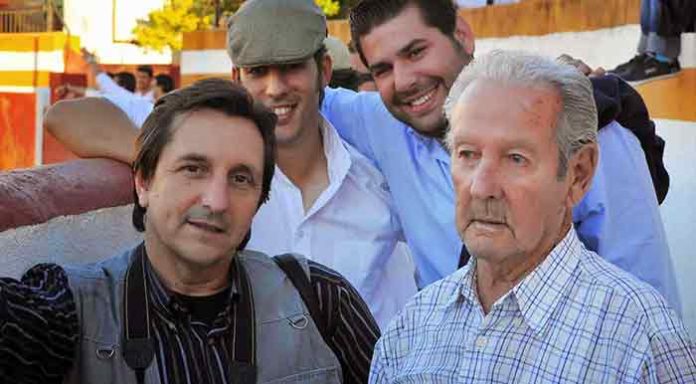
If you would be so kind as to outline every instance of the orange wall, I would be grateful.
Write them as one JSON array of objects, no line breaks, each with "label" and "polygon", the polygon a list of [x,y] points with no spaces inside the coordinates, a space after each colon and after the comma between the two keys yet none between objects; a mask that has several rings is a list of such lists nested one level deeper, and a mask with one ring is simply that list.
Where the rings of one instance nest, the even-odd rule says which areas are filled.
[{"label": "orange wall", "polygon": [[0,170],[6,170],[18,168],[25,168],[34,166],[35,141],[35,122],[36,98],[34,94],[5,93],[0,93]]}]

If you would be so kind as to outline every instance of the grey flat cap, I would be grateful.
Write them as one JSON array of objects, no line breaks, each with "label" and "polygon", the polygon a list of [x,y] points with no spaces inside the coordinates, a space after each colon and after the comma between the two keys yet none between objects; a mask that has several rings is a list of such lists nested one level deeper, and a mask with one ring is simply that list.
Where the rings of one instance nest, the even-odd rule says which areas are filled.
[{"label": "grey flat cap", "polygon": [[320,8],[311,0],[248,0],[240,8],[228,21],[227,49],[234,66],[239,67],[248,67],[288,63],[303,61],[311,57],[322,45],[327,33],[326,19]]}]

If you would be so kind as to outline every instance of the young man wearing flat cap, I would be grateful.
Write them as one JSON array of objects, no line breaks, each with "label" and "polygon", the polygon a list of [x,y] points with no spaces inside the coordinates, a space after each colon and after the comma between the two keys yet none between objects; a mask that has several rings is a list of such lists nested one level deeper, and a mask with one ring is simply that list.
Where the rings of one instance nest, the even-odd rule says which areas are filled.
[{"label": "young man wearing flat cap", "polygon": [[330,79],[333,64],[324,45],[327,29],[325,16],[312,0],[252,0],[245,3],[228,22],[228,51],[233,63],[232,76],[279,117],[275,132],[278,148],[278,160],[269,202],[261,207],[253,222],[249,248],[271,254],[294,252],[335,269],[349,280],[363,297],[380,325],[384,326],[416,291],[414,272],[409,256],[399,242],[402,238],[400,223],[391,206],[391,196],[384,177],[372,163],[341,139],[333,127],[319,112],[324,90]]}]

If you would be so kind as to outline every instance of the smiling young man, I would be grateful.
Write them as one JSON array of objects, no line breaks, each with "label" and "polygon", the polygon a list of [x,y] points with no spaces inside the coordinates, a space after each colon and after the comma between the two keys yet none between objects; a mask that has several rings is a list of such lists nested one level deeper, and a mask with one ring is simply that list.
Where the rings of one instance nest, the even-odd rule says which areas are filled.
[{"label": "smiling young man", "polygon": [[573,227],[572,210],[588,190],[598,161],[596,110],[590,81],[575,69],[537,56],[496,51],[475,60],[462,74],[452,89],[449,114],[452,125],[447,141],[452,160],[452,176],[456,198],[456,229],[473,256],[465,267],[420,292],[386,329],[376,348],[369,383],[684,383],[696,381],[696,357],[694,345],[678,316],[655,289],[589,251],[581,244]]},{"label": "smiling young man", "polygon": [[[332,63],[324,45],[327,28],[325,16],[312,0],[252,0],[246,2],[228,22],[228,51],[234,65],[231,75],[279,117],[275,133],[278,146],[278,161],[269,202],[260,209],[253,222],[249,248],[271,254],[294,252],[335,269],[348,278],[367,302],[380,325],[384,326],[416,291],[414,271],[410,257],[399,240],[403,237],[399,221],[391,205],[391,197],[383,176],[369,160],[340,138],[331,124],[323,118],[318,109],[332,72]],[[275,23],[274,20],[294,20],[290,23]]]},{"label": "smiling young man", "polygon": [[[144,242],[118,256],[93,265],[72,267],[43,264],[32,268],[20,281],[0,278],[0,376],[6,382],[129,383],[226,383],[293,382],[306,378],[323,383],[364,383],[367,378],[371,354],[380,330],[357,292],[341,275],[317,263],[295,256],[296,275],[289,274],[265,254],[245,250],[253,217],[269,195],[275,167],[274,114],[255,102],[243,87],[225,80],[208,79],[162,97],[145,123],[136,143],[137,154],[133,167],[136,200],[133,213],[133,225],[144,234]],[[306,281],[298,286],[292,276]]]},{"label": "smiling young man", "polygon": [[[454,228],[454,188],[449,173],[451,161],[443,142],[447,124],[443,111],[446,96],[457,75],[472,59],[475,45],[472,31],[451,0],[362,0],[351,11],[350,19],[353,44],[374,78],[380,95],[328,89],[321,110],[343,138],[376,163],[387,179],[419,276],[419,286],[423,287],[453,272],[466,261],[466,253],[462,252],[462,243]],[[573,221],[584,244],[610,261],[656,287],[676,309],[681,307],[655,190],[667,191],[664,184],[653,187],[651,180],[651,171],[665,176],[659,143],[642,101],[634,94],[622,94],[622,84],[615,78],[593,79],[600,118],[599,144],[601,149],[599,165],[590,190],[575,208]],[[636,116],[645,130],[641,132],[632,127],[630,131],[618,123],[634,125]],[[598,84],[610,85],[605,95],[598,91]],[[640,105],[626,105],[627,100],[638,101]],[[648,169],[646,157],[652,160]],[[642,144],[646,148],[647,156],[641,149]]]}]

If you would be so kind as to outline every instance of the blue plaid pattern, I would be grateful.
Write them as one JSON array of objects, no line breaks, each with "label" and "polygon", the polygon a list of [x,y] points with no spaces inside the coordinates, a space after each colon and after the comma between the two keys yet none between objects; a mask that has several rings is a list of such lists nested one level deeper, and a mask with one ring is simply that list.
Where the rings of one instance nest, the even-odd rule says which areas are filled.
[{"label": "blue plaid pattern", "polygon": [[378,342],[372,363],[370,383],[669,383],[696,383],[696,350],[680,319],[653,288],[605,261],[580,243],[574,230],[570,231],[544,261],[511,290],[494,304],[488,314],[484,315],[473,284],[474,258],[467,266],[420,292],[391,323]]}]

